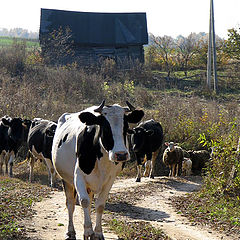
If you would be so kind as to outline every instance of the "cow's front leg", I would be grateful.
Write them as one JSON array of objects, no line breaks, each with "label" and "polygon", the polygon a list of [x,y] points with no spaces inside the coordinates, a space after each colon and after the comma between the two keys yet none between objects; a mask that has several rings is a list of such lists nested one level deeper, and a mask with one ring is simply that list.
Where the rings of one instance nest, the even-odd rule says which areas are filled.
[{"label": "cow's front leg", "polygon": [[73,215],[75,207],[75,200],[76,202],[74,191],[74,186],[73,186],[68,183],[64,181],[63,180],[63,184],[66,197],[66,205],[68,212],[68,228],[65,239],[68,240],[75,240],[76,238],[76,234],[73,223]]},{"label": "cow's front leg", "polygon": [[96,213],[96,223],[94,231],[95,233],[95,240],[104,240],[104,238],[102,230],[102,216],[105,206],[108,195],[111,188],[113,184],[114,180],[114,178],[111,178],[105,186],[104,186],[95,203]]},{"label": "cow's front leg", "polygon": [[79,199],[81,205],[83,209],[84,215],[84,240],[88,240],[90,237],[90,240],[94,239],[94,231],[93,231],[91,219],[90,214],[90,199],[87,191],[85,182],[83,177],[83,173],[79,166],[79,164],[78,160],[77,160],[75,168],[74,177],[74,183]]}]

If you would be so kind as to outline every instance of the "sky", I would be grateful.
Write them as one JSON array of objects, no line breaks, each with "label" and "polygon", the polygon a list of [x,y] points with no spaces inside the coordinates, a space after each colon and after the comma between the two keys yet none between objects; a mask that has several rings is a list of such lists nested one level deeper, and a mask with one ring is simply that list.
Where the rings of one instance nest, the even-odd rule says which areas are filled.
[{"label": "sky", "polygon": [[[209,32],[209,22],[210,0],[125,0],[118,1],[114,0],[0,0],[0,28],[18,28],[28,29],[29,31],[38,32],[40,23],[40,9],[44,8],[75,11],[92,12],[146,12],[147,16],[147,20],[148,32],[156,36],[163,36],[165,35],[175,37],[179,35],[188,36],[190,33]],[[240,27],[240,0],[214,0],[215,26],[215,31],[217,35],[223,38],[227,39],[227,29]]]}]

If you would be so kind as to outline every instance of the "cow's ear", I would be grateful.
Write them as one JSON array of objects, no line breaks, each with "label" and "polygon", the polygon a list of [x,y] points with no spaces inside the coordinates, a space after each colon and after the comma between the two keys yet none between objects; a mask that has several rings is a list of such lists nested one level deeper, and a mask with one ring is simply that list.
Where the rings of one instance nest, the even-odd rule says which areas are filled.
[{"label": "cow's ear", "polygon": [[140,122],[144,115],[144,112],[141,110],[135,110],[130,113],[131,114],[126,115],[126,120],[130,123],[136,123]]},{"label": "cow's ear", "polygon": [[154,134],[154,130],[147,130],[146,132],[148,136],[150,136]]},{"label": "cow's ear", "polygon": [[2,123],[6,126],[11,126],[12,124],[12,122],[10,118],[2,118]]},{"label": "cow's ear", "polygon": [[47,129],[49,132],[49,136],[54,136],[55,134],[57,125],[54,124],[52,125]]},{"label": "cow's ear", "polygon": [[165,146],[169,146],[169,143],[167,142],[165,142]]},{"label": "cow's ear", "polygon": [[98,125],[100,124],[100,120],[99,117],[95,116],[95,115],[89,112],[83,112],[79,114],[79,118],[81,122],[85,123],[87,125],[93,125],[98,124]]}]

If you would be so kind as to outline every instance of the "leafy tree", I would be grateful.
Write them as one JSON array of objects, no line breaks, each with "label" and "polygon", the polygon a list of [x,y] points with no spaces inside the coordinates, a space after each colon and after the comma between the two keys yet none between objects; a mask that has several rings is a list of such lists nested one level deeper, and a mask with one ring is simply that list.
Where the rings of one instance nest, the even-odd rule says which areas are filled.
[{"label": "leafy tree", "polygon": [[40,39],[42,49],[43,57],[46,63],[54,64],[56,65],[60,65],[64,64],[65,61],[68,62],[67,60],[68,58],[73,56],[74,54],[72,36],[71,29],[67,27],[67,28],[63,29],[62,27],[58,28],[60,29],[54,30],[46,36],[42,37],[42,39]]},{"label": "leafy tree", "polygon": [[228,38],[225,43],[225,47],[224,49],[227,54],[232,58],[238,60],[240,60],[240,28],[236,29],[233,28],[228,30]]}]

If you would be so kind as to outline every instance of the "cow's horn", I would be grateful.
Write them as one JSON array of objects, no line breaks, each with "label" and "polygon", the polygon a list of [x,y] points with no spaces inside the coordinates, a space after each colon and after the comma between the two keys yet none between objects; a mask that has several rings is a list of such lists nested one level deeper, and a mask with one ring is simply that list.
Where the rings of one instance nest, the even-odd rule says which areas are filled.
[{"label": "cow's horn", "polygon": [[126,102],[126,103],[128,107],[130,110],[130,111],[134,111],[136,108],[127,101]]},{"label": "cow's horn", "polygon": [[98,107],[93,111],[96,112],[101,113],[105,103],[105,100],[103,100],[101,104],[100,103],[99,107]]}]

